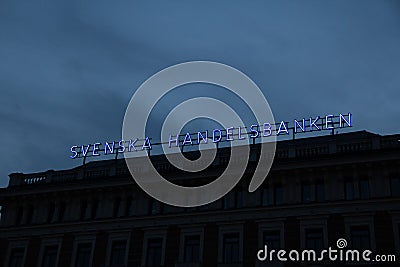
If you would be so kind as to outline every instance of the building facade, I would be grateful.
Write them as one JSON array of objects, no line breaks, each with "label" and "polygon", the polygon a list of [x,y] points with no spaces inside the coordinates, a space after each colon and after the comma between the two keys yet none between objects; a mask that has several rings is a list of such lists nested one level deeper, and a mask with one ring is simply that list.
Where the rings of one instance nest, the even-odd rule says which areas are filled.
[{"label": "building facade", "polygon": [[[128,171],[124,159],[101,161],[93,161],[72,169],[29,174],[17,173],[11,174],[8,187],[0,190],[1,212],[0,243],[0,266],[60,266],[64,267],[109,266],[247,266],[319,266],[323,265],[348,266],[347,262],[314,262],[310,263],[269,261],[259,261],[256,254],[267,244],[269,249],[313,249],[317,251],[330,247],[337,248],[337,240],[344,238],[352,249],[369,249],[375,253],[396,255],[400,260],[400,135],[379,135],[362,131],[356,132],[283,141],[278,142],[275,159],[271,171],[261,187],[251,194],[247,190],[252,171],[257,163],[258,145],[252,145],[250,160],[244,177],[232,191],[219,200],[204,206],[193,208],[179,208],[163,204],[150,197],[135,184]],[[229,149],[221,148],[213,165],[200,174],[185,176],[169,165],[163,156],[153,156],[152,159],[159,172],[178,184],[193,185],[209,182],[223,170],[229,159]],[[359,266],[383,266],[371,262]]]}]

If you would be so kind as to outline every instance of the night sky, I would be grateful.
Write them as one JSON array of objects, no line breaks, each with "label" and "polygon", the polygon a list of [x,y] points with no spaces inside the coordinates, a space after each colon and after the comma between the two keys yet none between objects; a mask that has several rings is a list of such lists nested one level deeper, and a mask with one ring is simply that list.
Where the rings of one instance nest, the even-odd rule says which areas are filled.
[{"label": "night sky", "polygon": [[[188,3],[184,1],[162,1],[150,4],[143,4],[132,1],[27,1],[1,0],[0,5],[0,116],[1,120],[0,141],[1,153],[0,186],[6,186],[11,172],[34,172],[78,166],[82,161],[69,159],[69,146],[76,144],[85,144],[106,140],[119,140],[125,110],[133,93],[147,78],[166,67],[191,60],[209,60],[224,63],[239,69],[255,81],[267,98],[276,118],[288,120],[310,116],[353,112],[355,130],[366,130],[381,134],[399,133],[400,95],[400,3],[396,1],[283,1],[276,2],[258,1],[205,1]],[[177,104],[172,100],[163,102],[164,106]],[[211,94],[213,90],[204,89],[203,93]]]}]

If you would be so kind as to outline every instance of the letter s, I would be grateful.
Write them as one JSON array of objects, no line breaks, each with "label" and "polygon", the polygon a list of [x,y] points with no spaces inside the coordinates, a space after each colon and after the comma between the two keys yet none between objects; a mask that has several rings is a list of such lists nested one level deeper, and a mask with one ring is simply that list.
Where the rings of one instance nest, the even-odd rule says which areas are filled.
[{"label": "letter s", "polygon": [[78,154],[75,149],[78,147],[76,146],[72,146],[70,149],[70,151],[74,154],[69,157],[73,159],[76,158]]}]

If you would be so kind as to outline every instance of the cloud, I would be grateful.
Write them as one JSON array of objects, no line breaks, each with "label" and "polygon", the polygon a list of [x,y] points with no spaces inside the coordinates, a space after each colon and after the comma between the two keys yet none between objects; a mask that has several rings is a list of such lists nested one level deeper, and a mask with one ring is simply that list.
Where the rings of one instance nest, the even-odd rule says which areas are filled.
[{"label": "cloud", "polygon": [[400,109],[399,101],[400,67],[400,36],[398,32],[400,21],[400,7],[396,2],[384,1],[339,1],[330,3],[285,1],[280,3],[260,1],[250,3],[214,2],[189,3],[179,2],[144,3],[127,2],[123,3],[68,1],[41,2],[1,1],[0,6],[0,89],[0,118],[3,124],[0,131],[1,159],[0,186],[6,186],[8,173],[16,171],[31,172],[70,167],[80,163],[68,159],[69,145],[89,143],[98,140],[119,139],[124,110],[136,88],[151,75],[164,68],[177,63],[192,60],[212,60],[232,65],[249,75],[264,92],[276,116],[283,119],[352,111],[357,129],[367,129],[381,134],[398,132],[396,122]]}]

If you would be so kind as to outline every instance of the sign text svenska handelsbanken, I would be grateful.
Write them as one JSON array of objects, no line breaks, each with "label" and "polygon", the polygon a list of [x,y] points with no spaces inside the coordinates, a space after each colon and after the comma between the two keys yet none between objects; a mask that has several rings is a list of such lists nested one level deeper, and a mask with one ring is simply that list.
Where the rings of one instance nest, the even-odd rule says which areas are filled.
[{"label": "sign text svenska handelsbanken", "polygon": [[[224,142],[225,141],[232,142],[236,140],[243,140],[248,138],[253,139],[272,136],[289,135],[289,130],[294,134],[307,132],[311,132],[325,130],[333,130],[339,128],[352,127],[352,113],[347,114],[331,115],[311,117],[309,119],[293,120],[293,124],[287,121],[283,121],[273,124],[267,122],[260,124],[254,124],[250,126],[248,132],[246,127],[231,127],[224,129],[215,129],[211,131],[206,130],[193,133],[179,134],[170,134],[168,138],[165,142],[169,148],[174,147],[180,147],[190,145],[198,145],[202,143],[208,143],[209,139],[214,143]],[[73,145],[70,149],[72,159],[90,156],[96,156],[128,152],[133,152],[141,150],[152,150],[151,138],[146,137],[144,138],[135,138],[128,140],[124,140],[108,142],[96,142],[92,144],[82,145]]]}]

